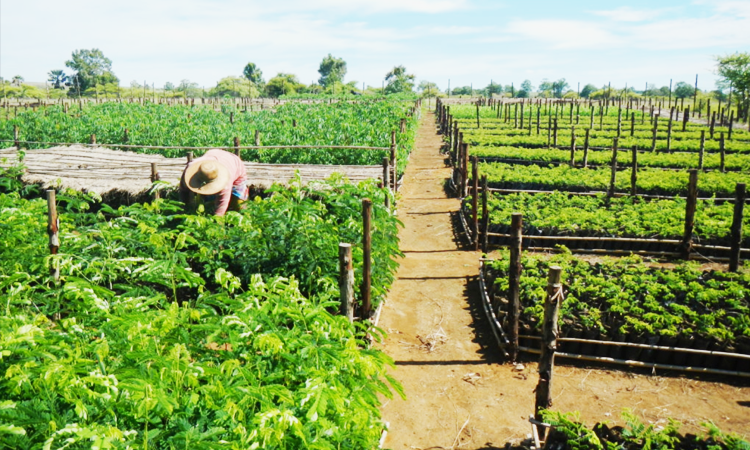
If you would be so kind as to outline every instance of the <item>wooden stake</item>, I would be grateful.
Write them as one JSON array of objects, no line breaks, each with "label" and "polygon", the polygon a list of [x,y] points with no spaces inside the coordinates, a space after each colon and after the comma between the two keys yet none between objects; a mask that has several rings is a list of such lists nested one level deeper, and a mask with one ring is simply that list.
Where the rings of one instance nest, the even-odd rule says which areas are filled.
[{"label": "wooden stake", "polygon": [[96,140],[96,136],[95,134],[91,134],[90,137],[90,143],[91,145],[95,145],[97,143]]},{"label": "wooden stake", "polygon": [[488,195],[487,176],[483,174],[481,178],[482,188],[482,252],[487,254],[488,248],[488,227],[489,229]]},{"label": "wooden stake", "polygon": [[687,260],[692,250],[692,237],[694,226],[694,219],[697,205],[698,187],[698,171],[694,169],[689,171],[689,180],[686,204],[686,211],[684,231],[682,241],[680,245],[680,252],[683,258]]},{"label": "wooden stake", "polygon": [[124,130],[123,143],[126,144],[129,142],[129,132],[128,128],[125,128]]},{"label": "wooden stake", "polygon": [[362,319],[369,319],[372,313],[371,294],[371,276],[372,272],[371,263],[371,231],[372,201],[366,197],[362,202],[363,232],[363,278],[361,291],[363,299],[362,310]]},{"label": "wooden stake", "polygon": [[613,197],[615,192],[616,175],[617,167],[617,161],[618,145],[619,141],[616,137],[613,140],[612,158],[611,163],[611,174],[609,188],[607,193],[608,197]]},{"label": "wooden stake", "polygon": [[584,150],[583,161],[583,168],[587,168],[588,160],[589,146],[590,128],[587,128],[585,134]]},{"label": "wooden stake", "polygon": [[700,146],[699,151],[699,161],[698,168],[702,170],[704,168],[704,164],[705,142],[705,130],[701,130]]},{"label": "wooden stake", "polygon": [[[536,388],[535,409],[535,419],[542,421],[541,411],[548,409],[552,406],[552,394],[551,396],[555,352],[557,348],[558,326],[559,306],[563,298],[563,288],[561,283],[562,269],[558,266],[551,266],[549,271],[542,332],[541,352],[539,366],[539,381]],[[544,428],[540,433],[544,439]]]},{"label": "wooden stake", "polygon": [[348,243],[339,243],[339,278],[340,300],[340,314],[346,316],[351,323],[354,318],[354,274],[352,256],[352,246]]},{"label": "wooden stake", "polygon": [[654,121],[652,133],[652,141],[651,152],[655,152],[656,148],[656,144],[658,128],[658,124],[659,114],[654,115]]},{"label": "wooden stake", "polygon": [[509,289],[508,293],[509,299],[509,335],[510,347],[508,350],[509,356],[512,362],[517,361],[519,343],[518,342],[520,311],[520,281],[522,270],[521,255],[522,257],[522,239],[523,217],[521,213],[512,213],[511,230],[510,260],[509,273]]},{"label": "wooden stake", "polygon": [[637,154],[637,146],[633,146],[632,149],[631,185],[631,195],[635,197],[637,194],[637,173],[638,169]]},{"label": "wooden stake", "polygon": [[742,239],[742,232],[744,213],[744,206],[746,198],[746,184],[742,183],[737,183],[736,185],[733,221],[731,231],[731,245],[730,256],[729,271],[734,272],[738,272],[740,265],[740,251]]},{"label": "wooden stake", "polygon": [[[153,183],[160,179],[160,177],[158,171],[157,163],[151,163],[151,175],[150,179],[152,183]],[[160,197],[159,190],[155,189],[154,190],[153,194],[154,200],[161,198]]]},{"label": "wooden stake", "polygon": [[558,142],[558,119],[554,117],[553,122],[553,128],[554,126],[553,135],[553,146],[557,148]]},{"label": "wooden stake", "polygon": [[16,149],[16,150],[20,150],[19,133],[19,126],[14,124],[13,129],[13,133],[14,145]]},{"label": "wooden stake", "polygon": [[720,149],[720,170],[721,172],[725,172],[725,159],[726,155],[725,146],[724,134],[723,131],[720,135],[719,145]]},{"label": "wooden stake", "polygon": [[261,144],[260,134],[259,130],[255,130],[254,141],[254,145],[256,146],[260,146]]},{"label": "wooden stake", "polygon": [[685,111],[683,111],[682,131],[685,132],[686,130],[688,120],[690,116],[690,107],[688,106]]},{"label": "wooden stake", "polygon": [[398,184],[397,161],[397,157],[396,134],[394,130],[391,133],[390,158],[391,159],[390,163],[392,171],[392,189],[395,194],[398,190]]},{"label": "wooden stake", "polygon": [[476,117],[477,127],[478,129],[481,128],[480,117],[480,107],[478,102],[476,105]]},{"label": "wooden stake", "polygon": [[[48,217],[48,225],[49,247],[51,255],[57,255],[60,246],[59,235],[59,219],[56,206],[56,194],[55,190],[51,189],[47,191]],[[55,282],[59,282],[59,268],[54,260],[53,261],[50,268],[50,274]]]},{"label": "wooden stake", "polygon": [[731,140],[732,138],[732,133],[734,118],[734,111],[733,109],[730,113],[729,123],[728,126],[728,133],[727,140]]},{"label": "wooden stake", "polygon": [[632,137],[634,136],[635,126],[635,112],[631,112],[631,123],[630,136]]},{"label": "wooden stake", "polygon": [[[383,169],[383,186],[387,188],[390,192],[390,185],[391,187],[390,178],[390,166],[388,157],[383,157],[382,161]],[[385,200],[385,204],[386,208],[390,208],[390,197],[387,191],[386,193]]]},{"label": "wooden stake", "polygon": [[479,182],[478,173],[478,157],[476,156],[471,157],[472,163],[472,235],[474,246],[474,250],[478,252],[480,245],[478,219],[478,186]]},{"label": "wooden stake", "polygon": [[235,155],[239,157],[241,156],[240,145],[240,141],[239,137],[234,137],[234,139]]},{"label": "wooden stake", "polygon": [[571,137],[570,158],[570,165],[571,167],[575,167],[575,159],[576,145],[576,141],[575,126],[571,126]]},{"label": "wooden stake", "polygon": [[462,143],[462,150],[460,166],[461,170],[461,185],[460,196],[463,197],[467,196],[468,180],[468,173],[469,151],[469,145],[466,143]]}]

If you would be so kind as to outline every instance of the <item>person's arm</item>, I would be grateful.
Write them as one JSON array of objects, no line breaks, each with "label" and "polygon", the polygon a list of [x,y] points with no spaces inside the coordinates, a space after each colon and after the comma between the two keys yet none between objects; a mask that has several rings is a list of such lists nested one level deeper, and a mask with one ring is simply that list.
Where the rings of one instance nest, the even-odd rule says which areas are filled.
[{"label": "person's arm", "polygon": [[223,216],[226,212],[229,206],[232,194],[232,190],[231,185],[228,187],[221,191],[217,194],[216,205],[214,215],[219,216]]}]

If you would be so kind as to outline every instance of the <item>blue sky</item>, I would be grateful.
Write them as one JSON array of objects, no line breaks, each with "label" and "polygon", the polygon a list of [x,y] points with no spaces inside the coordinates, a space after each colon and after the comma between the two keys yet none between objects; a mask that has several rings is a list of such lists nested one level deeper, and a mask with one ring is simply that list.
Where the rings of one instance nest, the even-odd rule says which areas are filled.
[{"label": "blue sky", "polygon": [[714,88],[714,59],[717,55],[750,50],[750,0],[668,1],[523,1],[447,0],[299,0],[275,1],[235,0],[131,0],[124,2],[69,0],[65,2],[40,0],[6,0],[0,3],[0,75],[6,79],[19,74],[29,81],[44,81],[48,71],[62,68],[74,49],[99,48],[113,61],[113,70],[124,86],[133,81],[154,83],[157,87],[187,79],[209,88],[224,76],[240,75],[246,62],[256,62],[267,79],[279,72],[295,73],[305,84],[317,79],[320,60],[329,53],[348,61],[347,80],[379,87],[386,72],[400,63],[419,80],[435,81],[442,89],[464,85],[485,86],[491,81],[518,85],[527,78],[536,86],[543,80],[565,78],[574,90],[578,82],[623,87],[626,83],[641,90],[646,82],[667,86],[670,79],[692,83],[698,73],[700,89]]}]

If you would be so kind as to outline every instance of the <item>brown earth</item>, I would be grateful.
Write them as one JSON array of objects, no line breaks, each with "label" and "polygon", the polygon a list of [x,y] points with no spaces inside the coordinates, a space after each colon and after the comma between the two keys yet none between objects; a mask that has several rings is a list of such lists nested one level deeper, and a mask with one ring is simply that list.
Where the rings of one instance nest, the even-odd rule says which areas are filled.
[{"label": "brown earth", "polygon": [[[503,364],[480,302],[478,279],[479,253],[462,249],[453,227],[460,201],[448,197],[443,186],[451,171],[440,152],[441,138],[436,132],[434,114],[423,115],[416,142],[404,179],[398,214],[405,226],[400,234],[402,249],[405,255],[381,317],[380,326],[389,333],[381,348],[397,361],[394,376],[403,384],[408,399],[386,400],[382,408],[383,416],[390,425],[383,447],[395,449],[482,449],[503,448],[507,442],[517,443],[531,432],[527,419],[534,406],[534,388],[537,382],[536,365],[533,361],[524,362],[523,367]],[[560,411],[580,411],[582,419],[590,425],[603,421],[621,425],[620,412],[629,407],[644,421],[662,424],[670,417],[683,423],[682,432],[699,431],[701,422],[712,420],[722,429],[750,437],[750,386],[738,379],[704,380],[679,374],[637,372],[599,367],[569,366],[558,359],[553,384],[554,409]]]}]

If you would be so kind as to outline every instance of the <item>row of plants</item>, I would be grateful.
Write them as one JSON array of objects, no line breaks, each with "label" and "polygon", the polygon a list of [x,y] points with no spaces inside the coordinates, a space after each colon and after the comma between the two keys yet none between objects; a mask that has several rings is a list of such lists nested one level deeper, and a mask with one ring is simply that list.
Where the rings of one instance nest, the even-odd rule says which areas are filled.
[{"label": "row of plants", "polygon": [[[60,253],[48,255],[46,200],[21,197],[18,192],[0,193],[0,298],[0,448],[281,449],[359,449],[376,447],[384,426],[379,413],[380,396],[404,395],[398,383],[386,373],[393,360],[364,341],[365,332],[377,337],[380,331],[338,315],[338,243],[349,242],[353,245],[356,287],[361,283],[362,249],[361,199],[373,199],[373,299],[377,306],[392,282],[397,263],[399,222],[383,205],[387,192],[372,181],[353,186],[335,177],[318,190],[296,185],[272,188],[267,197],[254,199],[243,212],[218,216],[184,213],[182,204],[168,200],[112,208],[89,196],[67,192],[58,194],[60,221]],[[59,269],[59,281],[50,277],[50,266]]]},{"label": "row of plants", "polygon": [[[624,237],[670,239],[681,239],[684,231],[686,200],[681,198],[669,200],[647,200],[631,197],[607,198],[605,194],[594,196],[569,195],[563,192],[556,191],[542,194],[517,193],[501,195],[494,193],[488,197],[489,224],[492,230],[503,233],[509,233],[512,213],[522,213],[524,218],[524,235],[600,237]],[[695,242],[706,244],[729,245],[734,204],[728,202],[718,203],[711,200],[699,200],[696,210],[693,237]],[[750,246],[750,219],[746,215],[743,226],[743,245]],[[471,202],[466,201],[466,209],[471,211]],[[477,214],[482,218],[481,208]]]},{"label": "row of plants", "polygon": [[621,413],[625,426],[611,426],[606,423],[597,423],[592,429],[582,423],[579,412],[559,412],[547,410],[541,412],[545,422],[554,426],[546,439],[546,448],[557,448],[568,450],[649,450],[653,449],[668,450],[747,450],[750,446],[746,438],[734,433],[724,433],[712,422],[702,422],[703,432],[697,435],[680,433],[681,423],[669,418],[665,426],[658,426],[652,423],[645,423],[630,410],[626,409]]},{"label": "row of plants", "polygon": [[[495,188],[525,190],[556,190],[582,192],[589,191],[606,191],[610,185],[611,169],[606,167],[574,168],[567,165],[550,165],[546,167],[535,165],[515,165],[500,163],[479,163],[479,173],[487,176],[489,186]],[[689,175],[687,171],[669,171],[651,168],[643,168],[638,171],[637,184],[638,193],[671,196],[687,194]],[[726,172],[712,171],[698,174],[698,187],[699,195],[705,197],[733,197],[737,183],[750,183],[750,175],[744,172]],[[618,172],[615,182],[615,191],[620,192],[630,192],[630,170],[626,169]]]},{"label": "row of plants", "polygon": [[[502,146],[473,146],[468,149],[470,155],[489,160],[494,159],[506,159],[539,163],[570,163],[570,149],[554,149],[539,148],[531,149],[522,147]],[[670,168],[690,169],[699,167],[700,157],[698,153],[657,153],[638,151],[637,162],[639,167]],[[750,170],[750,154],[727,154],[724,159],[725,170]],[[589,149],[587,156],[587,164],[604,166],[611,165],[612,151]],[[721,169],[721,154],[706,152],[704,156],[703,169]],[[632,166],[632,154],[630,150],[625,148],[618,152],[617,156],[618,166]],[[581,147],[577,147],[574,159],[575,164],[583,166],[584,154]]]},{"label": "row of plants", "polygon": [[[583,336],[615,341],[644,342],[669,346],[708,348],[750,354],[750,272],[734,273],[711,270],[702,270],[699,264],[691,262],[678,263],[672,268],[654,267],[636,255],[623,258],[604,257],[593,262],[574,256],[563,247],[558,254],[524,254],[522,258],[523,271],[520,282],[521,320],[531,331],[539,334],[543,318],[549,266],[561,266],[563,273],[564,299],[560,305],[559,322],[561,336]],[[509,251],[503,250],[497,254],[497,259],[488,263],[495,275],[493,287],[495,298],[507,298],[508,284]],[[691,366],[702,366],[702,356],[692,355],[688,357]],[[683,365],[685,354],[670,355],[669,362],[676,362],[681,356]],[[497,306],[502,311],[505,306],[501,301]],[[631,354],[627,359],[638,359]]]},{"label": "row of plants", "polygon": [[[126,103],[108,103],[80,106],[72,105],[66,114],[60,104],[26,111],[8,120],[0,119],[0,138],[12,145],[14,125],[20,129],[20,140],[38,142],[88,143],[92,134],[103,144],[124,144],[150,146],[173,146],[177,149],[136,149],[143,152],[156,152],[168,157],[184,157],[189,150],[180,147],[234,146],[234,137],[238,137],[242,145],[254,145],[255,131],[260,131],[261,145],[363,146],[390,147],[391,131],[399,130],[402,117],[407,120],[406,132],[396,134],[400,160],[405,161],[413,146],[418,117],[407,114],[414,103],[406,101],[373,100],[356,103],[343,102],[314,104],[294,102],[285,103],[274,108],[258,111],[243,111],[232,105],[222,104],[220,110],[204,106]],[[271,163],[341,164],[352,165],[380,164],[388,152],[357,150],[251,150],[242,151],[243,160]],[[29,148],[43,148],[49,146],[42,144],[30,144]],[[125,129],[129,136],[125,142]]]}]

